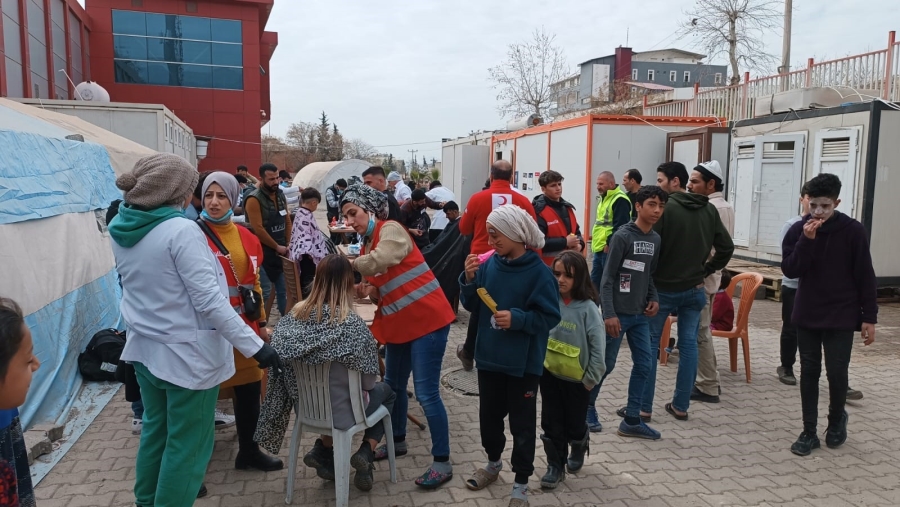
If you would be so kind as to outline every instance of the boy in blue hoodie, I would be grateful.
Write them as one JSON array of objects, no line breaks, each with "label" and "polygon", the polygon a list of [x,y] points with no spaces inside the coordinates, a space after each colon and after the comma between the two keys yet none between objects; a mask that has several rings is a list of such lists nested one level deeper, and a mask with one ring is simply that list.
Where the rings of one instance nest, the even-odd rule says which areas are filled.
[{"label": "boy in blue hoodie", "polygon": [[[504,419],[508,414],[513,442],[511,465],[515,476],[510,507],[527,506],[527,481],[533,473],[536,442],[536,399],[550,331],[560,322],[559,293],[557,281],[536,252],[527,248],[540,249],[544,243],[544,236],[531,216],[516,205],[503,205],[493,210],[486,219],[489,243],[496,253],[481,265],[477,255],[468,255],[464,271],[460,278],[462,304],[470,312],[477,312],[478,320],[475,359],[477,364],[479,385],[479,415],[482,444],[490,462],[465,483],[470,490],[481,490],[496,481],[502,467],[501,456],[505,446]],[[489,297],[477,294],[479,288],[486,289]]]},{"label": "boy in blue hoodie", "polygon": [[806,456],[820,446],[817,430],[819,387],[823,350],[829,388],[828,426],[825,435],[826,445],[830,448],[840,447],[847,438],[848,415],[845,408],[848,385],[848,370],[855,331],[860,331],[866,346],[874,342],[877,319],[877,285],[865,227],[859,222],[836,210],[840,202],[841,183],[837,175],[822,173],[805,184],[809,198],[809,214],[790,227],[782,242],[782,271],[786,277],[799,279],[791,320],[796,327],[801,369],[800,389],[804,430],[790,449],[795,455]]}]

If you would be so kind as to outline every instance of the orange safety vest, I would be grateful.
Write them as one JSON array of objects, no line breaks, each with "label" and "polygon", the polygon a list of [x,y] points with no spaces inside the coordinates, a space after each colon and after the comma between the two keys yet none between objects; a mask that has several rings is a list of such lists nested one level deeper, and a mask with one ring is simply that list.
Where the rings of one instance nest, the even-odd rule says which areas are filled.
[{"label": "orange safety vest", "polygon": [[[251,290],[255,288],[258,270],[264,255],[261,244],[256,235],[246,228],[241,226],[237,226],[243,247],[250,261],[250,268],[241,280],[240,285]],[[258,335],[259,327],[257,322],[248,320],[243,313],[243,307],[238,288],[239,283],[236,279],[229,260],[221,253],[208,236],[207,242],[222,266],[227,280],[230,304],[242,318]]]},{"label": "orange safety vest", "polygon": [[[556,210],[549,205],[545,206],[538,215],[547,223],[547,232],[546,237],[551,238],[566,237],[570,234],[574,234],[577,227],[577,222],[573,209],[567,206],[564,208],[568,215],[568,219],[571,226],[572,230],[567,229],[562,219]],[[551,267],[556,257],[561,252],[553,252],[546,256],[542,250],[541,255],[542,259],[546,265]]]},{"label": "orange safety vest", "polygon": [[[366,281],[379,289],[380,297],[371,330],[378,342],[384,344],[400,344],[412,341],[447,326],[454,320],[455,316],[437,280],[425,261],[419,249],[413,245],[413,249],[398,265],[388,268],[386,273],[366,277]],[[366,254],[378,247],[381,229],[386,222],[379,221],[376,225],[371,246],[366,249]]]}]

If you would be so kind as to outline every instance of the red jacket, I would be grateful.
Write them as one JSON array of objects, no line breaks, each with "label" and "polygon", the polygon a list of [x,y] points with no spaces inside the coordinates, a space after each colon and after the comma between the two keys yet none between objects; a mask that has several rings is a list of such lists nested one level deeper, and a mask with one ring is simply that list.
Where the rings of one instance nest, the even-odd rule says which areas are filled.
[{"label": "red jacket", "polygon": [[471,197],[459,222],[460,234],[473,236],[470,253],[475,254],[481,254],[490,250],[486,225],[487,218],[493,209],[506,204],[514,204],[525,210],[533,219],[537,220],[533,206],[528,198],[512,189],[508,181],[494,180],[488,189],[479,192]]}]

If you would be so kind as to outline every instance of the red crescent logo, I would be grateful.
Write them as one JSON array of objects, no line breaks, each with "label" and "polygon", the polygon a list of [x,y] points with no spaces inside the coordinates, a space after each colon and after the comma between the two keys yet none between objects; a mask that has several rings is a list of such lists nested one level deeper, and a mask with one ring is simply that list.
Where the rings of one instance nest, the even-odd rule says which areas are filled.
[{"label": "red crescent logo", "polygon": [[504,205],[508,204],[506,196],[499,196],[501,201],[501,206]]}]

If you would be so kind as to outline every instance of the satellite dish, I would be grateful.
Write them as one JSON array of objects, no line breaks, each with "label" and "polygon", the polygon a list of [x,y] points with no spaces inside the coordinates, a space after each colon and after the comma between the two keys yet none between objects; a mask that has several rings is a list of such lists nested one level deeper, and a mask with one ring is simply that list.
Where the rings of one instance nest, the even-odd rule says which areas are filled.
[{"label": "satellite dish", "polygon": [[110,103],[110,96],[107,90],[95,82],[89,81],[78,84],[75,88],[75,97],[84,101]]}]

